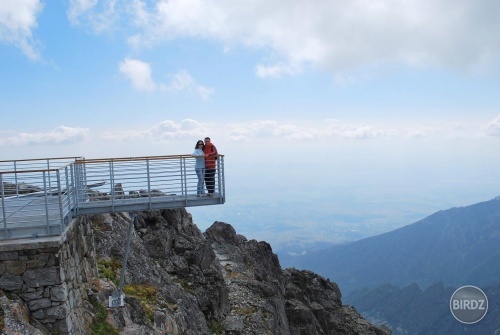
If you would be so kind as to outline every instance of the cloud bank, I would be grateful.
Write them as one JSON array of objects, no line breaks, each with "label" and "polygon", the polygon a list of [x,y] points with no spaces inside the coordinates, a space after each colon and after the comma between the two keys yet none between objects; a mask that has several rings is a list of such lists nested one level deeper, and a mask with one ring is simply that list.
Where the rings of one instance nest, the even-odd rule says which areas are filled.
[{"label": "cloud bank", "polygon": [[265,59],[254,68],[258,77],[275,77],[300,73],[310,66],[338,74],[355,69],[396,64],[419,68],[435,67],[463,71],[479,71],[498,70],[499,63],[500,43],[496,32],[500,30],[500,2],[485,0],[386,0],[370,1],[362,0],[300,1],[286,2],[275,0],[244,0],[240,1],[222,0],[161,0],[155,1],[135,0],[118,7],[116,0],[70,0],[67,19],[76,24],[85,24],[97,32],[108,29],[128,31],[127,41],[132,47],[154,46],[180,38],[193,38],[215,41],[223,45],[225,50],[241,46],[251,49],[265,51]]},{"label": "cloud bank", "polygon": [[[226,50],[239,46],[265,52],[262,61],[254,67],[258,77],[275,77],[300,74],[309,67],[327,70],[335,75],[356,69],[398,64],[420,68],[434,67],[462,71],[490,72],[499,70],[500,41],[496,36],[500,28],[500,2],[488,0],[382,0],[372,1],[360,0],[296,1],[284,3],[278,0],[159,0],[155,1],[137,0],[70,0],[66,11],[69,23],[99,34],[106,31],[123,32],[129,44],[134,47],[154,46],[181,38],[191,38],[202,39],[219,43]],[[38,25],[37,19],[43,8],[41,0],[2,0],[0,4],[0,41],[17,46],[31,59],[37,59],[39,55],[33,33]]]},{"label": "cloud bank", "polygon": [[173,39],[186,37],[215,40],[226,46],[242,46],[254,49],[269,50],[267,63],[256,66],[256,72],[260,77],[299,73],[301,68],[311,65],[337,73],[362,67],[397,63],[413,67],[439,67],[462,71],[481,71],[499,65],[500,41],[495,34],[500,28],[500,22],[497,18],[500,13],[500,3],[486,0],[412,0],[404,1],[390,0],[368,1],[363,0],[341,1],[297,1],[285,3],[275,0],[247,0],[234,2],[229,0],[164,0],[151,3],[137,0],[132,3],[136,10],[132,12],[137,31],[129,37],[129,43],[135,46],[156,44]]},{"label": "cloud bank", "polygon": [[[239,123],[215,123],[203,122],[191,119],[185,119],[178,122],[171,120],[164,120],[146,129],[110,129],[94,137],[110,141],[122,142],[141,140],[155,142],[169,142],[178,140],[202,138],[208,134],[216,134],[220,138],[226,138],[232,141],[247,141],[255,139],[296,140],[308,140],[312,141],[332,138],[354,140],[370,140],[383,138],[394,139],[408,139],[435,138],[454,139],[458,137],[467,138],[476,138],[480,136],[500,137],[500,114],[497,117],[481,126],[468,126],[458,123],[438,125],[423,125],[410,128],[394,125],[376,125],[365,123],[351,123],[339,120],[329,119],[318,122],[301,121],[295,122],[282,122],[274,120],[262,120]],[[8,136],[0,133],[0,145],[15,145],[50,144],[54,145],[71,144],[83,141],[91,131],[87,128],[69,127],[61,125],[48,132],[28,133],[24,132]]]},{"label": "cloud bank", "polygon": [[48,132],[44,132],[30,133],[22,132],[12,136],[0,138],[0,145],[12,145],[16,146],[23,145],[38,145],[47,144],[52,145],[73,144],[84,140],[90,130],[86,128],[70,127],[62,125]]},{"label": "cloud bank", "polygon": [[433,138],[454,139],[458,137],[467,138],[475,138],[479,136],[500,136],[500,115],[498,117],[482,126],[466,126],[462,124],[454,123],[437,125],[433,124],[416,126],[409,128],[405,125],[395,125],[391,124],[377,125],[366,123],[352,123],[333,119],[329,119],[318,122],[299,121],[295,122],[282,122],[274,120],[260,120],[238,123],[206,123],[190,119],[186,119],[179,122],[165,120],[147,129],[130,129],[119,131],[107,132],[102,136],[108,140],[118,141],[134,139],[157,141],[169,141],[178,139],[201,138],[209,134],[216,134],[220,138],[224,137],[232,141],[249,141],[254,139],[297,140],[322,140],[330,138],[353,140],[398,139],[417,139]]}]

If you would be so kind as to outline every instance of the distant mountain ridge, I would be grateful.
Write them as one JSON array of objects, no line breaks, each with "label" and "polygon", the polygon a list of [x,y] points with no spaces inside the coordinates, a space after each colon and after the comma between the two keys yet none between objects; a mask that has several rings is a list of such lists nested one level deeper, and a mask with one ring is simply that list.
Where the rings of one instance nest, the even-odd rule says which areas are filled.
[{"label": "distant mountain ridge", "polygon": [[415,283],[424,288],[436,282],[441,282],[448,286],[458,287],[467,284],[479,286],[494,284],[500,282],[500,196],[495,199],[464,207],[453,208],[437,212],[424,219],[393,231],[347,244],[335,246],[295,258],[293,266],[314,271],[338,283],[343,292],[347,295],[354,290],[366,287],[373,287],[388,283],[401,287]]}]

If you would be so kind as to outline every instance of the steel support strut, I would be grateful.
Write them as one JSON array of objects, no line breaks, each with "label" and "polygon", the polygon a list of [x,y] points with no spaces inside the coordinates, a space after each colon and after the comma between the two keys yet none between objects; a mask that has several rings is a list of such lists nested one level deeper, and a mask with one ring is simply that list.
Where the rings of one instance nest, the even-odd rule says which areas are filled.
[{"label": "steel support strut", "polygon": [[122,292],[124,283],[124,280],[127,262],[130,250],[131,238],[133,230],[137,220],[137,213],[130,213],[131,220],[130,220],[125,250],[122,267],[121,272],[120,280],[118,289],[113,292],[112,296],[109,297],[109,307],[124,307],[124,296]]}]

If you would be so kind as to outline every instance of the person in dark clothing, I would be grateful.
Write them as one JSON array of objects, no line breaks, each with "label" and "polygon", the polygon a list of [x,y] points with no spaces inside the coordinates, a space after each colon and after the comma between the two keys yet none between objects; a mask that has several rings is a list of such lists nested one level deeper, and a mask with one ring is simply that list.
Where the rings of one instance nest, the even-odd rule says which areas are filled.
[{"label": "person in dark clothing", "polygon": [[204,139],[205,145],[203,150],[205,154],[205,183],[209,197],[213,197],[215,185],[216,161],[218,154],[216,147],[211,142],[210,138],[207,137]]}]

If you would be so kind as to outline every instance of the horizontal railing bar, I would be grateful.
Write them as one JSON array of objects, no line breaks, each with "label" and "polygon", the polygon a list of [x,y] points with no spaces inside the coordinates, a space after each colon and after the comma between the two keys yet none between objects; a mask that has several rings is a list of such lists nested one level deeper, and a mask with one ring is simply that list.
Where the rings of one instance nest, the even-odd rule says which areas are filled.
[{"label": "horizontal railing bar", "polygon": [[36,161],[45,161],[49,160],[53,161],[54,160],[80,159],[84,158],[81,156],[69,156],[71,157],[66,157],[48,158],[44,158],[26,159],[6,160],[0,160],[0,164],[2,163],[17,162]]},{"label": "horizontal railing bar", "polygon": [[[88,159],[77,157],[50,158],[44,159],[28,159],[20,160],[0,161],[0,163],[14,162],[25,161],[25,162],[30,161],[55,160],[69,159],[71,158],[78,159],[74,162],[67,163],[63,166],[57,168],[43,169],[22,170],[18,170],[0,171],[1,174],[24,173],[28,173],[56,171],[65,168],[74,164],[81,164],[115,162],[137,162],[149,160],[166,160],[164,159],[172,160],[182,158],[189,158],[194,160],[193,156],[189,154],[183,154],[181,155],[155,156],[130,157],[116,158],[108,158]],[[219,154],[218,157],[223,157],[224,155]]]},{"label": "horizontal railing bar", "polygon": [[[106,162],[136,161],[155,160],[175,159],[182,158],[190,158],[195,159],[191,154],[181,154],[179,155],[154,156],[127,157],[115,158],[108,158],[88,159],[84,159],[75,161],[76,164],[99,163]],[[218,154],[219,157],[223,157],[225,155]]]},{"label": "horizontal railing bar", "polygon": [[58,168],[43,169],[31,170],[16,170],[4,171],[0,171],[0,174],[23,174],[27,173],[46,172],[55,172],[59,170],[61,170],[72,165],[74,163],[70,163]]}]

